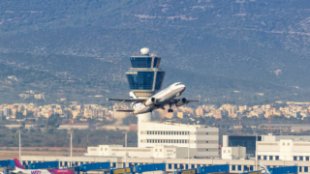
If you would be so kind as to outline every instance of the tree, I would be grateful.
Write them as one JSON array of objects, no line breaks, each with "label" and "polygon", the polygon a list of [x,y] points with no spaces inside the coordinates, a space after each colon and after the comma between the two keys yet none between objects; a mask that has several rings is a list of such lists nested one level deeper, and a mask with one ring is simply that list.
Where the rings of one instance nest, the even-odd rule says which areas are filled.
[{"label": "tree", "polygon": [[60,118],[59,114],[53,114],[48,118],[47,123],[47,127],[50,128],[58,128],[61,122],[61,118]]}]

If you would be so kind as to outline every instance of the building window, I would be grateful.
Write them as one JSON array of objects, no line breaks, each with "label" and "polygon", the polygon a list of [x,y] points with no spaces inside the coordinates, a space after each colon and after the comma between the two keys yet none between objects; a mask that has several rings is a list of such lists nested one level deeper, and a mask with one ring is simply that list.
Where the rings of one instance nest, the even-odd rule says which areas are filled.
[{"label": "building window", "polygon": [[279,160],[279,156],[277,156],[279,155],[275,156],[275,160]]},{"label": "building window", "polygon": [[309,156],[306,156],[306,161],[309,161]]},{"label": "building window", "polygon": [[259,154],[257,158],[259,159],[257,160],[261,160],[261,156]]},{"label": "building window", "polygon": [[293,159],[295,161],[297,161],[297,156],[294,156]]},{"label": "building window", "polygon": [[235,171],[236,170],[236,166],[234,165],[232,165],[232,171]]},{"label": "building window", "polygon": [[168,164],[168,169],[172,169],[172,164]]},{"label": "building window", "polygon": [[304,173],[308,173],[308,166],[305,166],[304,169]]},{"label": "building window", "polygon": [[267,156],[265,154],[264,159],[265,160],[267,160]]},{"label": "building window", "polygon": [[273,156],[269,156],[269,160],[273,160]]},{"label": "building window", "polygon": [[241,171],[242,170],[242,166],[240,165],[238,165],[238,171]]},{"label": "building window", "polygon": [[250,171],[253,171],[254,170],[254,166],[252,164],[250,167]]},{"label": "building window", "polygon": [[178,169],[178,168],[177,164],[174,164],[174,169]]},{"label": "building window", "polygon": [[147,90],[151,90],[153,87],[154,72],[142,71],[143,72],[138,72],[135,74],[127,74],[127,78],[129,83],[130,89],[134,90],[140,89]]},{"label": "building window", "polygon": [[302,161],[303,161],[303,156],[299,156],[299,160]]},{"label": "building window", "polygon": [[133,68],[151,68],[151,65],[152,61],[151,57],[130,57],[131,64]]}]

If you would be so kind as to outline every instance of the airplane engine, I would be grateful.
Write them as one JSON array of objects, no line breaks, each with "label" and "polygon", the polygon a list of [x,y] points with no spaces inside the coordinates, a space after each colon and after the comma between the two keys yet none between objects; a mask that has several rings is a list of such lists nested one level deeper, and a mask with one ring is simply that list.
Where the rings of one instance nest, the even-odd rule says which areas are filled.
[{"label": "airplane engine", "polygon": [[185,98],[183,98],[177,102],[176,105],[177,106],[181,106],[188,103],[188,100]]},{"label": "airplane engine", "polygon": [[145,108],[145,105],[141,103],[134,103],[133,105],[132,103],[132,108],[135,110],[139,110],[143,108],[144,106]]},{"label": "airplane engine", "polygon": [[152,96],[151,100],[153,104],[156,104],[157,103],[157,99],[153,97]]},{"label": "airplane engine", "polygon": [[148,99],[145,103],[146,106],[153,106],[157,104],[158,104],[158,100],[154,97],[152,97]]}]

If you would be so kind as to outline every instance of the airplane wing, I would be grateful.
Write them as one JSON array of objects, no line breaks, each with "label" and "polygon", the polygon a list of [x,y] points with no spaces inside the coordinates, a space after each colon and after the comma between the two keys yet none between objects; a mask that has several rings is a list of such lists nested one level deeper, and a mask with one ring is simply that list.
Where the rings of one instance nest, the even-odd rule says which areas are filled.
[{"label": "airplane wing", "polygon": [[178,98],[174,99],[168,103],[171,105],[181,106],[189,103],[195,102],[199,102],[199,100],[192,99],[182,98]]},{"label": "airplane wing", "polygon": [[128,99],[112,98],[108,98],[109,101],[113,101],[124,102],[143,102],[147,99],[136,99],[132,98]]},{"label": "airplane wing", "polygon": [[115,111],[120,112],[134,112],[134,110],[132,109],[118,109]]},{"label": "airplane wing", "polygon": [[188,104],[189,103],[194,102],[199,102],[199,100],[191,99],[187,99]]},{"label": "airplane wing", "polygon": [[181,103],[186,104],[194,102],[199,102],[199,100],[192,99],[182,98],[178,98],[176,99],[172,102],[176,103],[183,102]]}]

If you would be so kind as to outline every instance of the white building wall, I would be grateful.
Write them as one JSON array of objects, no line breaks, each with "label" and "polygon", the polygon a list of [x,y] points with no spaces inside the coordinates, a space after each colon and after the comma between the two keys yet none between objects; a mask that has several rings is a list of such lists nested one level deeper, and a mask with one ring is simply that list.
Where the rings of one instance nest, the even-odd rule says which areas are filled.
[{"label": "white building wall", "polygon": [[228,147],[229,146],[228,143],[228,135],[223,135],[222,138],[222,142],[223,140],[222,145],[224,147]]},{"label": "white building wall", "polygon": [[244,147],[222,147],[221,151],[222,159],[232,160],[235,159],[245,159],[246,155],[246,148]]},{"label": "white building wall", "polygon": [[274,136],[270,137],[272,135],[269,135],[268,138],[263,138],[261,142],[257,142],[257,146],[256,157],[258,160],[279,161],[306,161],[310,162],[310,141],[295,141],[291,139],[283,139],[277,140],[279,139],[274,138]]},{"label": "white building wall", "polygon": [[140,148],[150,147],[159,146],[157,145],[172,146],[190,148],[196,150],[189,150],[198,152],[194,155],[198,158],[219,158],[219,149],[218,151],[219,143],[219,139],[218,128],[211,127],[207,127],[200,125],[193,125],[177,124],[167,123],[147,122],[143,122],[139,127],[138,134],[139,140],[138,144]]},{"label": "white building wall", "polygon": [[192,148],[190,152],[188,152],[188,148],[180,147],[176,147],[158,146],[141,148],[133,147],[125,147],[117,145],[100,145],[96,147],[88,147],[87,149],[87,153],[85,153],[85,156],[91,156],[112,157],[125,157],[127,153],[127,158],[169,158],[173,159],[178,158],[193,158],[193,156],[196,152]]}]

